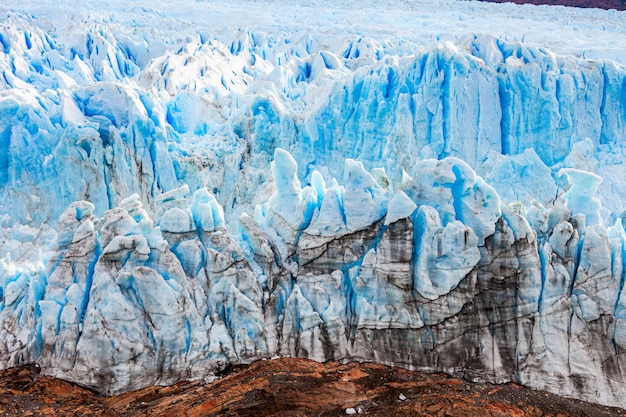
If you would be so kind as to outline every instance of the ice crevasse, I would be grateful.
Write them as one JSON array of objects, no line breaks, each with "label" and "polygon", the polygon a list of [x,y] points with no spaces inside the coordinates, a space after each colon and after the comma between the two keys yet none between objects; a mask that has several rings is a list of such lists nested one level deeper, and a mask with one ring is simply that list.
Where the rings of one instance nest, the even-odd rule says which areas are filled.
[{"label": "ice crevasse", "polygon": [[[625,407],[626,298],[623,294],[626,234],[622,218],[626,196],[623,134],[626,123],[626,70],[614,60],[588,60],[488,34],[463,36],[452,42],[407,37],[389,41],[371,33],[285,30],[219,28],[212,32],[166,27],[158,37],[137,22],[121,22],[115,14],[68,22],[52,14],[48,23],[33,16],[7,10],[0,24],[0,367],[37,361],[45,372],[111,394],[156,384],[211,377],[230,365],[279,356],[332,360],[365,360],[498,383],[509,381],[591,401]],[[159,21],[161,15],[144,7],[145,17]]]}]

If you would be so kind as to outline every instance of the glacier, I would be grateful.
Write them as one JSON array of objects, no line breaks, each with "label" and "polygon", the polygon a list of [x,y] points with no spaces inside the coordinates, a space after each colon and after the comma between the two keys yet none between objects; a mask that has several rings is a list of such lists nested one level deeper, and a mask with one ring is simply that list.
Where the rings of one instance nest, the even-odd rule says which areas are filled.
[{"label": "glacier", "polygon": [[446,1],[390,2],[386,11],[373,2],[323,4],[272,2],[112,2],[104,12],[100,2],[27,1],[0,10],[0,367],[37,361],[45,372],[109,394],[187,379],[210,379],[232,365],[273,357],[371,361],[497,383],[512,382],[598,403],[626,407],[624,384],[626,337],[625,252],[626,156],[626,49],[614,40],[626,35],[626,12]]}]

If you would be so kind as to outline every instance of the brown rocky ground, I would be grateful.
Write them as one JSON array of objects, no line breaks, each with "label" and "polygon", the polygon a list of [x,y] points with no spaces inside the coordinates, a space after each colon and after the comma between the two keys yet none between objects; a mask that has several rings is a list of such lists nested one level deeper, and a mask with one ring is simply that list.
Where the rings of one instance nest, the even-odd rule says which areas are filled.
[{"label": "brown rocky ground", "polygon": [[613,9],[618,10],[626,10],[626,0],[480,0],[483,1],[502,3],[509,2],[519,4],[549,5],[557,5],[573,7],[586,8]]},{"label": "brown rocky ground", "polygon": [[349,363],[344,365],[334,362],[323,364],[307,360],[292,359],[262,361],[233,369],[228,375],[213,383],[183,382],[167,387],[151,387],[114,397],[103,397],[73,384],[45,376],[40,376],[35,365],[13,368],[0,373],[0,416],[242,416],[340,416],[352,412],[373,416],[462,416],[466,417],[527,416],[626,416],[626,411],[559,397],[555,395],[531,390],[512,384],[498,386],[471,383],[444,375],[432,375],[372,364]]}]

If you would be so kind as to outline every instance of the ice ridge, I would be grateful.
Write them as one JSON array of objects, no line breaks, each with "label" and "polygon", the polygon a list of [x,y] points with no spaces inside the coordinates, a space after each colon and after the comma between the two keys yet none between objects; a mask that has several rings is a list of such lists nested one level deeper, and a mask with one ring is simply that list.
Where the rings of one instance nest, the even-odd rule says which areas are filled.
[{"label": "ice ridge", "polygon": [[[561,168],[584,169],[613,180],[601,183],[598,194],[603,210],[601,217],[610,225],[625,211],[622,157],[625,151],[622,139],[626,123],[625,69],[612,60],[592,61],[486,35],[471,35],[456,44],[444,41],[426,46],[408,38],[405,45],[381,42],[375,37],[297,32],[272,33],[256,30],[225,32],[213,37],[203,33],[164,39],[105,20],[76,22],[74,27],[49,28],[33,17],[11,12],[0,24],[4,51],[0,58],[0,113],[0,213],[11,215],[11,222],[38,227],[43,223],[53,227],[66,206],[83,198],[93,202],[98,216],[136,192],[150,215],[154,215],[156,196],[186,184],[193,190],[208,187],[229,215],[236,217],[269,196],[268,174],[274,148],[288,149],[299,163],[298,175],[305,178],[314,170],[328,169],[327,176],[342,177],[346,157],[360,161],[366,169],[384,168],[391,181],[400,182],[403,170],[413,176],[417,159],[460,157],[511,201],[547,203],[566,183],[558,174]],[[523,187],[508,187],[506,181],[512,169],[526,174]],[[54,193],[55,199],[40,198]]]}]

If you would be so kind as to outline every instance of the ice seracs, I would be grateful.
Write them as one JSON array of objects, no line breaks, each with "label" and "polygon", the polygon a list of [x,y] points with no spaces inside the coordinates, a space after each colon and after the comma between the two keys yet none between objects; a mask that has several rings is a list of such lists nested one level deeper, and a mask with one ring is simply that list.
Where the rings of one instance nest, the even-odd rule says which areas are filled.
[{"label": "ice seracs", "polygon": [[601,206],[600,202],[595,196],[602,180],[598,175],[592,173],[571,168],[563,168],[558,173],[566,177],[570,187],[563,195],[566,206],[570,209],[572,213],[585,215],[585,222],[589,225],[593,225],[600,224],[601,220],[599,211]]},{"label": "ice seracs", "polygon": [[[295,356],[321,360],[369,360],[500,383],[510,381],[608,404],[621,405],[621,353],[613,347],[624,345],[622,285],[624,228],[594,225],[596,176],[579,171],[569,177],[574,196],[586,195],[586,200],[560,197],[549,206],[502,203],[494,190],[459,160],[423,161],[416,178],[385,188],[357,162],[347,161],[343,185],[314,171],[309,178],[297,178],[297,165],[287,150],[275,150],[274,195],[252,215],[242,214],[236,234],[225,229],[223,209],[208,189],[191,190],[185,185],[158,196],[156,220],[152,220],[135,194],[97,218],[94,204],[80,200],[67,207],[58,224],[57,246],[45,269],[25,269],[3,259],[1,288],[2,366],[9,366],[31,360],[40,363],[44,371],[110,393],[214,374],[228,365],[277,356]],[[438,184],[448,188],[435,199],[426,198]],[[332,229],[319,227],[332,221],[342,226]],[[604,364],[613,362],[615,373]],[[351,212],[356,222],[347,223]],[[579,377],[591,382],[577,384]]]},{"label": "ice seracs", "polygon": [[88,10],[86,3],[26,0],[5,7],[0,18],[0,265],[0,367],[38,361],[44,371],[108,393],[214,375],[230,365],[278,356],[295,356],[326,360],[368,360],[494,382],[515,382],[605,404],[626,406],[623,384],[626,313],[624,290],[624,251],[626,84],[624,33],[623,14],[605,11],[539,8],[434,0],[416,3],[334,2],[328,12],[297,3],[279,4],[284,13],[275,14],[271,3],[187,3],[184,10],[165,2],[111,4],[110,10]]}]

